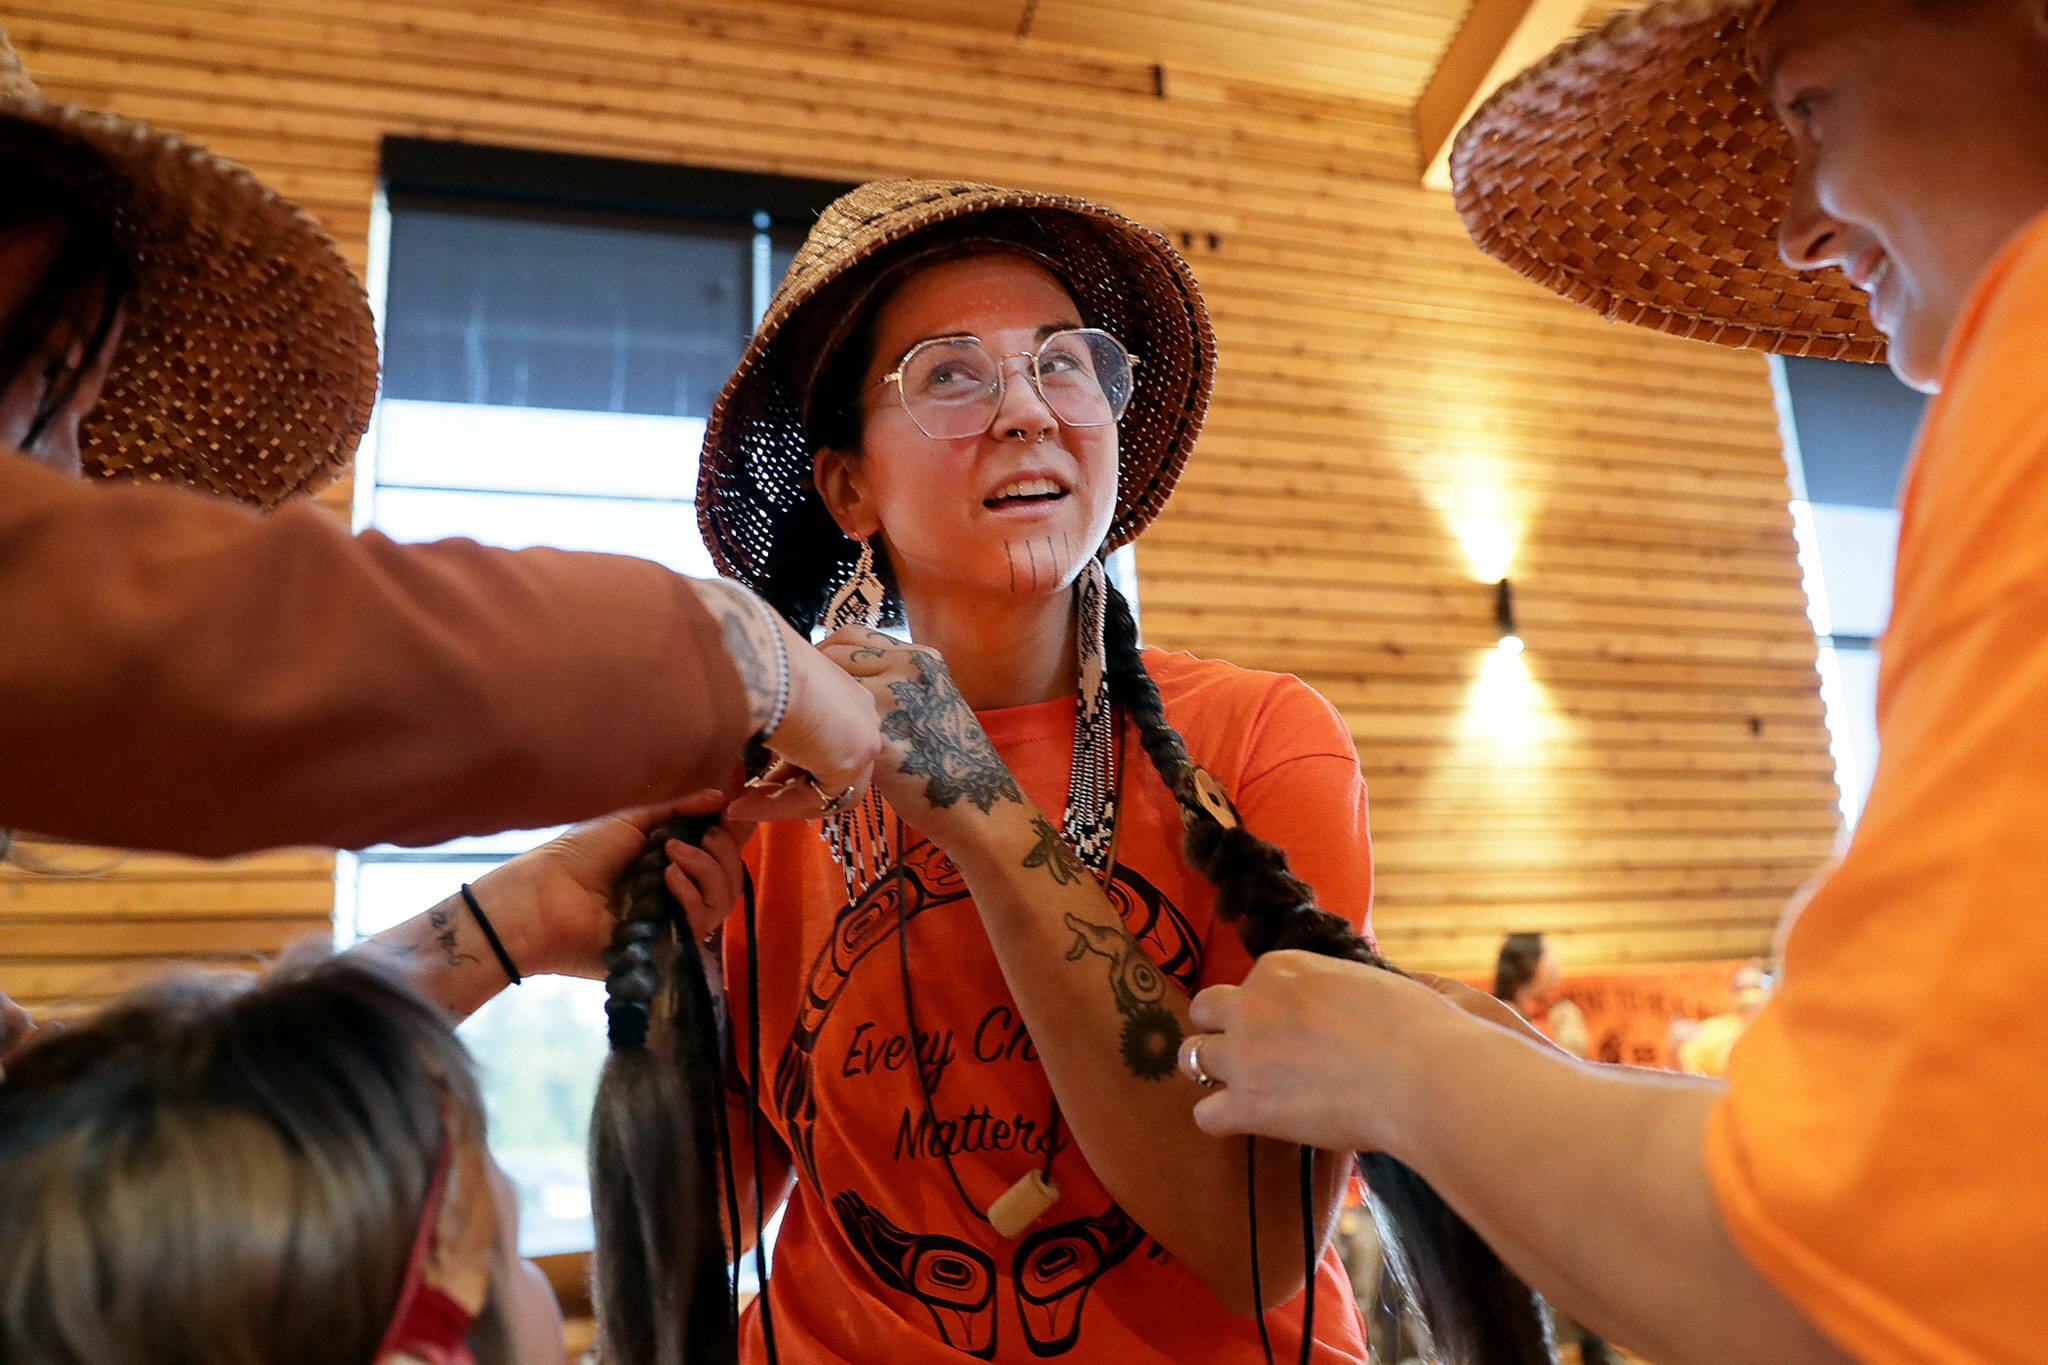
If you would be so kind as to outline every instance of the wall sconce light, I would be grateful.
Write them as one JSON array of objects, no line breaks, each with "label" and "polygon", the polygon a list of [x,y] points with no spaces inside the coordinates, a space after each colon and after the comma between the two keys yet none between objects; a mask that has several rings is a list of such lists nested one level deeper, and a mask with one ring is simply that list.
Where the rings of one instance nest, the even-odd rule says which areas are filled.
[{"label": "wall sconce light", "polygon": [[1496,648],[1503,654],[1511,656],[1522,654],[1524,648],[1524,642],[1519,633],[1515,614],[1513,588],[1510,580],[1504,576],[1495,585],[1495,609],[1496,623],[1500,633]]}]

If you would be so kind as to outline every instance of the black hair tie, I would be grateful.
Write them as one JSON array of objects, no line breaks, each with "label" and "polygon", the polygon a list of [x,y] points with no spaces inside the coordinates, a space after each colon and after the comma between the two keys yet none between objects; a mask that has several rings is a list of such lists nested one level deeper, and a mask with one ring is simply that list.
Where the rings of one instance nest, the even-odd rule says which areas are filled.
[{"label": "black hair tie", "polygon": [[518,969],[491,922],[485,914],[473,892],[470,884],[465,883],[460,886],[460,895],[476,921],[486,940],[512,985],[517,986],[523,983],[523,975]]}]

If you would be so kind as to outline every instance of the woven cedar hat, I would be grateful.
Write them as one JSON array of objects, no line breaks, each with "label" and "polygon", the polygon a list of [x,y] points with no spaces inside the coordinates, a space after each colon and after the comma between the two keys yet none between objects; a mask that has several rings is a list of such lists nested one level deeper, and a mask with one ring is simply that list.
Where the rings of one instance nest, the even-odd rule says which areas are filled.
[{"label": "woven cedar hat", "polygon": [[1779,256],[1778,232],[1788,206],[1794,170],[1794,149],[1748,61],[1747,36],[1776,0],[1658,0],[1571,40],[1490,97],[1459,135],[1450,161],[1457,205],[1467,229],[1482,249],[1532,280],[1612,319],[1723,345],[1834,359],[1882,361],[1886,343],[1869,318],[1866,297],[1836,270],[1796,271]]},{"label": "woven cedar hat", "polygon": [[330,480],[346,466],[367,424],[378,384],[375,330],[364,291],[321,228],[241,168],[145,124],[49,101],[40,95],[4,34],[0,34],[0,139],[13,148],[27,132],[31,162],[80,191],[105,214],[136,275],[126,330],[99,402],[82,427],[83,462],[87,475],[180,482],[267,508]]},{"label": "woven cedar hat", "polygon": [[[1132,401],[1120,424],[1119,497],[1107,544],[1115,548],[1135,538],[1166,502],[1201,427],[1214,379],[1215,342],[1206,308],[1187,264],[1163,237],[1111,211],[1079,199],[952,181],[893,180],[864,184],[827,206],[794,259],[741,360],[713,406],[705,437],[698,494],[699,525],[720,572],[750,584],[788,611],[787,593],[774,591],[785,535],[821,535],[820,524],[799,514],[817,499],[805,420],[811,387],[891,269],[957,239],[1016,247],[1043,261],[1072,292],[1086,322],[1114,333],[1140,362]],[[830,555],[834,581],[852,566],[855,551],[826,520],[821,530],[839,541]]]}]

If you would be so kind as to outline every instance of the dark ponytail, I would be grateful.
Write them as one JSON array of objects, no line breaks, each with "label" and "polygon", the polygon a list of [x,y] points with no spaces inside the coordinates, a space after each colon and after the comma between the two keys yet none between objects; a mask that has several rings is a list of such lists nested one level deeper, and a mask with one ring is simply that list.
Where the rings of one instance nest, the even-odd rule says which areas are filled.
[{"label": "dark ponytail", "polygon": [[[1315,952],[1398,973],[1346,920],[1316,905],[1313,890],[1290,872],[1284,852],[1232,820],[1219,819],[1213,803],[1227,799],[1202,789],[1204,778],[1168,720],[1158,690],[1143,664],[1136,625],[1126,601],[1112,584],[1106,605],[1105,654],[1113,700],[1137,725],[1143,749],[1185,813],[1184,851],[1190,862],[1215,888],[1216,906],[1254,956],[1285,949]],[[1473,1230],[1412,1169],[1382,1153],[1362,1153],[1360,1159],[1387,1259],[1444,1365],[1518,1365],[1555,1360],[1541,1303]],[[1314,1265],[1304,1268],[1312,1283]]]},{"label": "dark ponytail", "polygon": [[681,817],[656,829],[614,890],[612,908],[618,922],[605,956],[610,1051],[599,1082],[589,1143],[596,1242],[592,1297],[601,1357],[608,1365],[727,1365],[737,1360],[736,1301],[727,1277],[730,1260],[719,1213],[722,1182],[729,1221],[738,1226],[726,1145],[721,1026],[704,968],[686,916],[664,882],[669,839],[698,843],[717,817]]}]

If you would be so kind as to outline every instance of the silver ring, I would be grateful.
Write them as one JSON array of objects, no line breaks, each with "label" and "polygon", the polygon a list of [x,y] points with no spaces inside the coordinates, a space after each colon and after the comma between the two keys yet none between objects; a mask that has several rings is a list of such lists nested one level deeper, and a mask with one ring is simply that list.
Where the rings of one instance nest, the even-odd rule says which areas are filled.
[{"label": "silver ring", "polygon": [[851,807],[856,789],[856,784],[850,784],[835,795],[828,795],[817,781],[814,775],[806,774],[806,780],[823,803],[822,815],[833,816],[842,813]]},{"label": "silver ring", "polygon": [[1217,1079],[1209,1075],[1203,1067],[1200,1058],[1200,1048],[1210,1035],[1203,1034],[1192,1037],[1185,1044],[1185,1069],[1196,1084],[1205,1089],[1216,1089],[1220,1083]]}]

